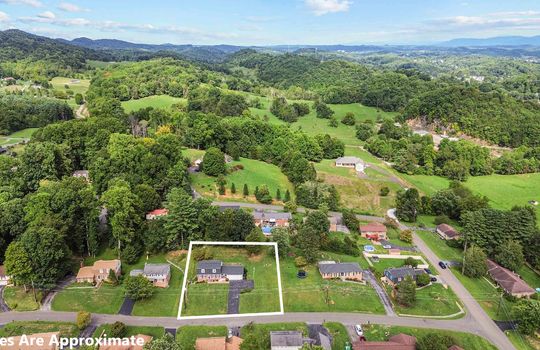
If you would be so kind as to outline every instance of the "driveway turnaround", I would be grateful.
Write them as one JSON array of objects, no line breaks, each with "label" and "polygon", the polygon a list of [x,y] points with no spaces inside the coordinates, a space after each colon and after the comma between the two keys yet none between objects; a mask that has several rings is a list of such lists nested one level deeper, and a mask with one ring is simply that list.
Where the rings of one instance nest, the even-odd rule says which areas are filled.
[{"label": "driveway turnaround", "polygon": [[254,287],[254,280],[240,280],[234,281],[230,280],[229,283],[228,301],[227,314],[239,314],[240,295],[243,291],[253,289]]}]

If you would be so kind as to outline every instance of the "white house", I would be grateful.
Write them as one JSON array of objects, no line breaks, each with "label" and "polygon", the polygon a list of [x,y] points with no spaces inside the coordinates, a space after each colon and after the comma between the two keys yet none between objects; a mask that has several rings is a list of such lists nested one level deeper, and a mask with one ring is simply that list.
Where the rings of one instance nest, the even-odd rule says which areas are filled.
[{"label": "white house", "polygon": [[360,172],[364,172],[364,171],[366,167],[366,163],[362,160],[356,157],[348,156],[344,156],[346,157],[340,157],[336,159],[335,163],[336,167],[342,167],[353,168],[357,171]]}]

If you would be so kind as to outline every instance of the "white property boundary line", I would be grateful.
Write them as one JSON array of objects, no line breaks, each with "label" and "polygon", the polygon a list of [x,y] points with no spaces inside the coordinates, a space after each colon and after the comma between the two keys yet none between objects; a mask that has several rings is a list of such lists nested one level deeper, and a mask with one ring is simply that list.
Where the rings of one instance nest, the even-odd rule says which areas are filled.
[{"label": "white property boundary line", "polygon": [[[219,241],[215,242],[209,241],[191,241],[189,245],[185,272],[183,282],[177,320],[199,319],[220,318],[247,317],[254,316],[268,316],[283,315],[284,313],[283,297],[281,279],[279,260],[278,247],[277,242],[235,242]],[[182,311],[187,285],[188,275],[193,245],[213,245],[246,246],[250,245],[263,246],[270,246],[274,247],[275,254],[278,283],[280,310],[279,312],[256,313],[216,315],[188,316],[181,317]]]}]

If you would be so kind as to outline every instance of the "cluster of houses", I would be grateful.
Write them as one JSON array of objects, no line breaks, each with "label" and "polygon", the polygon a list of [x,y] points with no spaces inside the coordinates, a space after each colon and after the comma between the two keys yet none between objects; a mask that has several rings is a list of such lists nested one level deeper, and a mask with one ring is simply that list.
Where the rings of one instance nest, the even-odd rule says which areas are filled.
[{"label": "cluster of houses", "polygon": [[[117,259],[112,260],[98,260],[91,266],[85,266],[80,268],[76,276],[76,283],[90,283],[97,286],[104,282],[110,281],[110,278],[113,274],[117,278],[121,276],[121,261]],[[162,288],[168,288],[171,275],[171,268],[169,264],[157,264],[145,263],[144,268],[132,270],[129,276],[137,276],[142,275],[152,282],[154,286]]]}]

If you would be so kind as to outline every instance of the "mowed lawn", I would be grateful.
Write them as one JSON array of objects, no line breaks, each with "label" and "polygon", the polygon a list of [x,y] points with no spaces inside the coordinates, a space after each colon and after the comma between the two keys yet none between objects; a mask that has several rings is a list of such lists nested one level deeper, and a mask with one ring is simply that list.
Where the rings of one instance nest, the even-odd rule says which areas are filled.
[{"label": "mowed lawn", "polygon": [[14,286],[9,286],[5,288],[3,295],[4,300],[11,310],[18,311],[31,311],[38,310],[40,306],[39,302],[43,296],[39,290],[36,290],[36,300],[30,287],[25,293],[24,287]]},{"label": "mowed lawn", "polygon": [[[226,263],[242,264],[246,270],[247,274],[246,278],[254,281],[254,290],[242,293],[240,297],[240,313],[280,312],[278,283],[277,279],[277,267],[274,254],[267,248],[261,255],[249,256],[245,249],[216,246],[212,248],[213,254],[213,259],[220,260]],[[187,297],[187,302],[181,315],[210,315],[227,313],[228,284],[214,283],[192,283],[188,286]],[[195,278],[196,261],[191,261],[189,275],[192,282]]]},{"label": "mowed lawn", "polygon": [[445,240],[442,240],[437,233],[426,231],[416,231],[416,233],[429,247],[441,260],[452,261],[456,261],[461,262],[462,258],[462,250],[458,248],[454,248],[447,245]]},{"label": "mowed lawn", "polygon": [[[297,276],[298,269],[294,264],[294,260],[289,258],[280,260],[283,285],[284,304],[286,312],[357,312],[379,314],[384,314],[384,308],[380,301],[379,297],[370,285],[364,285],[359,283],[330,280],[323,280],[316,266],[310,266],[303,268],[307,273],[307,277],[301,280]],[[363,258],[348,257],[350,261],[358,260]]]},{"label": "mowed lawn", "polygon": [[376,325],[372,324],[363,326],[365,338],[369,341],[386,341],[390,337],[402,333],[414,336],[419,339],[428,334],[434,333],[451,336],[455,341],[457,345],[467,350],[497,350],[497,348],[484,338],[470,333],[449,331],[435,329],[421,328],[415,328],[396,326]]},{"label": "mowed lawn", "polygon": [[82,284],[74,283],[69,286],[57,294],[53,300],[51,308],[55,311],[74,311],[72,312],[85,311],[95,313],[112,314],[116,314],[119,310],[124,298],[122,287],[118,286],[112,286],[108,284],[103,284],[97,288],[92,287],[87,284]]},{"label": "mowed lawn", "polygon": [[[281,193],[281,198],[284,198],[286,190],[289,190],[292,197],[294,189],[293,186],[285,175],[281,171],[279,167],[265,162],[240,157],[240,161],[234,161],[226,165],[230,170],[225,177],[227,182],[225,195],[219,195],[218,191],[218,187],[216,182],[217,178],[208,176],[201,172],[197,173],[191,175],[192,183],[196,190],[203,196],[217,198],[226,200],[255,201],[254,192],[256,187],[268,186],[271,196],[275,199],[278,188]],[[243,198],[243,184],[247,184],[250,196]],[[236,194],[231,194],[231,187],[234,182],[236,189]],[[231,170],[238,165],[242,165],[244,169]],[[197,154],[192,151],[191,154]]]},{"label": "mowed lawn", "polygon": [[[416,303],[411,307],[404,307],[395,303],[394,308],[396,312],[402,315],[431,316],[448,316],[456,314],[460,312],[460,308],[456,304],[460,301],[450,288],[444,288],[442,284],[435,283],[416,291]],[[459,316],[456,316],[452,318],[464,317],[464,313]]]},{"label": "mowed lawn", "polygon": [[183,326],[177,329],[176,340],[180,345],[181,349],[190,350],[195,348],[195,343],[197,338],[218,337],[223,337],[227,335],[228,331],[227,326]]},{"label": "mowed lawn", "polygon": [[26,129],[20,130],[9,135],[4,136],[0,135],[0,146],[4,145],[8,145],[15,144],[20,142],[24,139],[30,139],[33,133],[39,129],[37,128],[28,128]]},{"label": "mowed lawn", "polygon": [[145,97],[140,99],[124,101],[122,102],[122,106],[126,112],[133,112],[139,110],[143,108],[152,107],[158,109],[168,109],[175,104],[182,102],[186,102],[186,99],[174,97],[167,95],[155,95],[153,96]]}]

